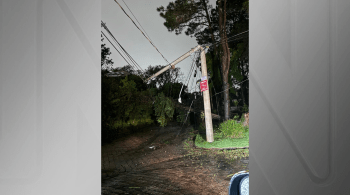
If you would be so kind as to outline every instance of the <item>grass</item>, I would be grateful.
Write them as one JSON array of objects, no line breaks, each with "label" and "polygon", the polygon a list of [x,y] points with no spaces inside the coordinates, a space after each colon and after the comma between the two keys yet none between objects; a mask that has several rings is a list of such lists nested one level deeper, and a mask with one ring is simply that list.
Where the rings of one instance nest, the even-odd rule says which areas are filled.
[{"label": "grass", "polygon": [[[242,124],[243,120],[240,124],[239,122],[238,124],[236,120],[229,120],[222,123],[214,129],[214,142],[210,143],[206,141],[206,135],[204,134],[198,134],[196,135],[195,144],[197,147],[208,148],[224,148],[241,147],[245,147],[249,146],[249,128],[247,127],[243,127]],[[199,130],[201,132],[205,131],[204,127],[202,125]]]},{"label": "grass", "polygon": [[[249,149],[222,150],[207,150],[203,148],[215,148],[238,147],[242,147],[249,146],[249,129],[246,128],[244,133],[239,135],[243,138],[237,138],[225,137],[224,133],[220,131],[219,127],[216,127],[214,135],[214,142],[210,143],[206,143],[205,135],[204,133],[203,137],[199,134],[195,134],[195,132],[199,132],[191,129],[189,133],[189,137],[183,142],[183,148],[188,152],[183,156],[192,159],[212,159],[218,162],[224,162],[232,166],[237,168],[237,161],[243,158],[249,157]],[[243,170],[249,171],[247,168],[247,164],[241,164],[239,168]],[[192,145],[192,140],[193,136],[196,136],[195,143],[194,143],[198,148],[194,148]],[[195,166],[202,167],[205,161]],[[203,128],[198,131],[203,133]],[[227,176],[228,177],[232,177],[232,174]]]},{"label": "grass", "polygon": [[[193,148],[191,143],[192,143],[191,137],[197,135],[193,133],[196,131],[192,129],[189,134],[190,134],[190,138],[189,136],[183,143],[183,147],[186,151],[187,149],[187,154],[184,155],[184,157],[188,157],[196,159],[197,158],[209,158],[213,159],[217,161],[223,161],[233,166],[235,166],[235,161],[245,157],[249,157],[249,149],[245,149],[227,150],[206,150],[201,148],[197,148],[197,149]],[[246,165],[241,165],[243,170],[244,168],[246,171]],[[203,162],[201,164],[197,166],[203,166]],[[245,138],[243,139],[247,139],[249,138]],[[218,140],[215,142],[219,142]]]},{"label": "grass", "polygon": [[208,148],[220,148],[239,147],[245,147],[249,146],[249,131],[244,134],[246,134],[245,137],[241,138],[224,138],[220,136],[218,136],[214,134],[214,142],[209,143],[209,142],[206,141],[206,139],[205,135],[201,135],[197,134],[195,142],[195,144],[197,147]]}]

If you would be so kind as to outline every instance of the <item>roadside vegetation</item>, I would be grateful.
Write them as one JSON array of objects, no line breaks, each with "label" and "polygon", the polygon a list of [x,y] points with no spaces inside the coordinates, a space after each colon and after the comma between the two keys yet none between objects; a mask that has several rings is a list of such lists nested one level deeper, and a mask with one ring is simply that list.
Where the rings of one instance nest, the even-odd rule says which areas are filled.
[{"label": "roadside vegetation", "polygon": [[249,127],[245,126],[243,126],[244,119],[243,115],[239,123],[238,121],[238,117],[233,118],[235,119],[228,120],[214,127],[214,142],[209,143],[206,140],[205,128],[203,124],[201,125],[200,125],[198,133],[196,135],[195,142],[195,146],[197,147],[208,148],[237,148],[248,147],[249,145]]},{"label": "roadside vegetation", "polygon": [[[249,156],[249,149],[242,149],[226,150],[210,149],[210,147],[200,147],[199,148],[198,143],[204,143],[207,141],[203,140],[198,140],[197,137],[200,136],[197,131],[192,128],[190,132],[190,136],[183,142],[183,147],[187,152],[186,156],[197,159],[213,159],[218,162],[224,162],[231,166],[235,166],[235,162],[244,158],[250,157]],[[242,168],[248,171],[246,165],[242,165]],[[215,142],[219,143],[223,141],[217,140],[213,142]],[[249,139],[247,133],[247,137],[244,137],[244,139]],[[232,139],[243,139],[241,138],[229,138]],[[229,147],[236,147],[233,145],[229,145]]]},{"label": "roadside vegetation", "polygon": [[[229,121],[215,128],[215,143],[205,143],[205,137],[198,136],[197,145],[203,147],[221,147],[234,145],[238,146],[247,144],[249,129],[239,129],[239,125],[228,119],[231,111],[230,102],[235,101],[235,110],[240,116],[244,111],[243,107],[249,107],[249,41],[248,37],[249,23],[249,0],[227,1],[216,1],[215,5],[211,5],[208,0],[181,1],[177,0],[165,6],[160,5],[156,10],[165,21],[164,25],[169,31],[178,34],[184,33],[188,36],[194,37],[199,45],[206,46],[206,56],[207,71],[210,75],[208,86],[211,98],[211,105],[213,113],[219,115]],[[193,69],[189,73],[183,74],[178,66],[169,70],[146,82],[144,80],[158,72],[168,65],[150,65],[145,70],[131,65],[114,64],[110,55],[112,51],[106,45],[101,34],[101,124],[102,144],[111,142],[117,138],[138,131],[146,126],[157,125],[164,127],[171,121],[176,121],[182,124],[196,124],[198,120],[198,115],[188,113],[188,108],[203,110],[203,104],[198,101],[192,102],[197,99],[202,99],[198,84],[201,78],[201,69],[200,56],[194,55],[192,61]],[[226,131],[224,125],[229,127]]]},{"label": "roadside vegetation", "polygon": [[[183,122],[186,113],[181,109],[175,108],[174,101],[178,96],[183,85],[183,100],[186,101],[191,95],[188,91],[186,86],[177,79],[182,74],[179,68],[175,68],[160,75],[146,84],[142,78],[147,78],[164,68],[164,66],[149,66],[142,74],[134,70],[132,66],[128,65],[121,67],[113,68],[113,62],[110,58],[111,50],[104,45],[106,44],[101,44],[101,87],[102,91],[101,98],[101,122],[102,144],[111,142],[117,138],[129,133],[135,132],[147,126],[154,125],[166,126],[168,122],[176,120],[179,122]],[[118,75],[112,77],[109,75]]]}]

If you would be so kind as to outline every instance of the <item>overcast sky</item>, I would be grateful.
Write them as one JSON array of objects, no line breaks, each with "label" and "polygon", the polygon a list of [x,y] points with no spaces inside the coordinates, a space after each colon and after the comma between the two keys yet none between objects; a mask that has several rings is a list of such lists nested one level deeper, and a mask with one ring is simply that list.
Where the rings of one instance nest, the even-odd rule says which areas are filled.
[{"label": "overcast sky", "polygon": [[[163,55],[170,63],[197,45],[196,39],[185,35],[184,33],[177,35],[173,32],[169,32],[163,24],[165,20],[159,16],[159,12],[155,9],[160,6],[166,7],[171,1],[167,0],[124,0],[142,26],[150,37],[154,44]],[[102,0],[101,18],[118,41],[124,48],[141,67],[145,69],[150,65],[163,65],[167,64],[163,58],[142,34],[125,14],[114,0]],[[112,51],[111,57],[114,61],[115,67],[121,67],[127,64],[119,54],[109,43],[105,38],[104,42]],[[183,73],[187,76],[192,61],[190,57],[175,66],[179,67]],[[117,0],[119,3],[134,21],[138,24],[122,0]],[[210,4],[215,5],[215,0],[210,0]],[[105,30],[101,30],[109,37]]]}]

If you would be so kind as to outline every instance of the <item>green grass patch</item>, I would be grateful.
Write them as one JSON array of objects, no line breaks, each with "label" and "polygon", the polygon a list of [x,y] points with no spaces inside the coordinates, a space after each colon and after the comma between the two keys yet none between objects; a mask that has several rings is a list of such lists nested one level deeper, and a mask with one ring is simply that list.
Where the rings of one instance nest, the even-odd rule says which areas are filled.
[{"label": "green grass patch", "polygon": [[[250,157],[249,156],[249,149],[224,150],[214,150],[196,149],[192,147],[192,141],[191,137],[196,135],[197,136],[201,136],[199,135],[194,134],[195,130],[193,128],[190,132],[191,136],[186,139],[183,143],[183,148],[188,152],[183,157],[196,158],[212,159],[218,161],[224,161],[224,162],[233,166],[236,166],[236,161],[241,159],[242,158]],[[247,137],[241,138],[238,139],[245,139],[248,141],[249,134],[247,131],[246,136]],[[247,170],[245,164],[241,164],[243,170]],[[202,139],[202,142],[206,142],[204,137],[198,139]],[[233,146],[230,143],[228,147],[236,147],[238,146]],[[203,166],[203,162],[200,162],[202,163],[197,165],[199,166]],[[220,142],[217,138],[215,142]],[[220,138],[222,139],[220,140],[226,140],[224,139]],[[244,145],[247,146],[249,145]]]},{"label": "green grass patch", "polygon": [[[240,123],[233,119],[234,120],[229,120],[222,123],[214,129],[214,142],[210,143],[206,141],[206,135],[204,134],[198,134],[196,135],[195,144],[197,147],[208,148],[222,148],[241,147],[245,147],[249,146],[249,128],[247,127],[242,126],[242,122]],[[204,130],[200,130],[201,133]]]},{"label": "green grass patch", "polygon": [[238,147],[245,147],[249,146],[249,130],[243,138],[224,138],[221,136],[216,136],[214,133],[214,142],[212,142],[210,143],[206,141],[206,139],[205,135],[201,135],[197,134],[195,142],[195,144],[197,147],[208,148],[219,148]]}]

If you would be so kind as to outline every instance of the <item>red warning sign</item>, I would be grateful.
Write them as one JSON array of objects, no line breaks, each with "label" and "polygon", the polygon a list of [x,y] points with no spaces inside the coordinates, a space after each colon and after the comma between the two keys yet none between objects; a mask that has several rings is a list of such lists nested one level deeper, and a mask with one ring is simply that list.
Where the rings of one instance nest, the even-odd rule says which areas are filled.
[{"label": "red warning sign", "polygon": [[208,86],[207,82],[208,84],[207,80],[204,80],[200,82],[201,93],[202,92],[208,90]]}]

